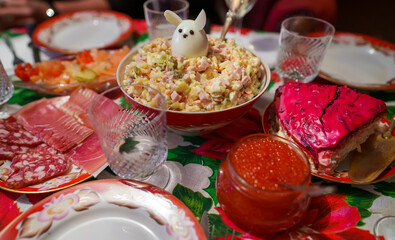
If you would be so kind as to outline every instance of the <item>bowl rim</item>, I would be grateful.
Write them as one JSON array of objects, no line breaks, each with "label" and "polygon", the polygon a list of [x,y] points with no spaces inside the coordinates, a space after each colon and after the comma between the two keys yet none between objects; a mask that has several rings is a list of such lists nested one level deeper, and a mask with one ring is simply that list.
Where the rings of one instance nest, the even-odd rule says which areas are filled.
[{"label": "bowl rim", "polygon": [[86,13],[87,14],[98,15],[105,14],[112,15],[116,17],[118,21],[122,20],[128,22],[130,27],[126,31],[122,32],[118,38],[113,41],[106,44],[100,47],[96,47],[99,49],[102,49],[110,47],[119,42],[123,41],[133,32],[134,28],[134,24],[132,18],[125,14],[118,12],[110,10],[78,10],[80,11],[75,11],[62,14],[55,16],[43,22],[37,26],[32,35],[32,40],[35,45],[44,50],[51,51],[55,53],[68,54],[75,54],[82,51],[81,50],[63,49],[64,48],[54,47],[49,45],[39,40],[39,33],[43,30],[52,26],[53,24],[62,19],[70,18],[77,14],[82,14]]},{"label": "bowl rim", "polygon": [[[270,68],[267,63],[263,63],[261,59],[261,70],[263,71],[261,79],[262,83],[260,87],[259,93],[251,99],[241,104],[228,108],[220,110],[216,110],[203,112],[191,112],[171,110],[166,110],[166,112],[177,114],[201,115],[202,114],[213,114],[230,111],[251,103],[255,101],[261,97],[265,93],[269,86],[271,79],[271,73]],[[150,42],[151,41],[147,40],[134,46],[126,56],[122,60],[118,66],[116,73],[116,78],[118,86],[124,85],[120,83],[121,77],[123,79],[125,67],[130,61],[133,56],[138,53],[138,51],[141,47]],[[254,53],[247,49],[243,47],[245,49],[250,52],[257,57]]]}]

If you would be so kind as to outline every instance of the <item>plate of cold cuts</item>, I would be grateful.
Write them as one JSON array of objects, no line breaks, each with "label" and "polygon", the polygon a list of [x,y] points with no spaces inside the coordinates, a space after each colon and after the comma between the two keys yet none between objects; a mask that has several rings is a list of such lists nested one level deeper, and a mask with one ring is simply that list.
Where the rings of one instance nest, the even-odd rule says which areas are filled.
[{"label": "plate of cold cuts", "polygon": [[19,216],[0,233],[0,239],[59,239],[63,240],[86,239],[106,239],[111,237],[115,239],[176,240],[187,239],[191,240],[206,239],[204,232],[197,219],[187,206],[174,196],[160,188],[144,183],[129,180],[107,179],[87,182],[55,193],[44,199]]},{"label": "plate of cold cuts", "polygon": [[89,89],[79,88],[69,96],[57,97],[48,99],[44,98],[26,105],[7,119],[0,119],[0,188],[17,193],[41,193],[55,191],[69,187],[99,174],[107,165],[106,159],[100,145],[98,137],[93,130],[88,115],[88,109],[90,102],[99,94]]}]

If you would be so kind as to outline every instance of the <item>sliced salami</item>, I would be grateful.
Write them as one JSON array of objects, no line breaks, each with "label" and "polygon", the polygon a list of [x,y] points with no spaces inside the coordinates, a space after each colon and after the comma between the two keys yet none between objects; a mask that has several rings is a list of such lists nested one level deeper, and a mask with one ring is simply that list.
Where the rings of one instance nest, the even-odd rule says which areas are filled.
[{"label": "sliced salami", "polygon": [[11,145],[12,145],[35,146],[43,142],[40,139],[24,129],[22,125],[16,122],[17,121],[13,118],[9,118],[7,119],[0,119],[0,142],[2,142]]},{"label": "sliced salami", "polygon": [[13,159],[13,157],[19,154],[25,153],[32,149],[31,148],[27,146],[15,145],[2,143],[1,145],[0,143],[0,160],[9,160]]},{"label": "sliced salami", "polygon": [[6,181],[6,186],[10,188],[16,189],[40,183],[57,176],[63,175],[69,171],[71,165],[69,161],[67,160],[63,154],[51,155],[52,154],[29,153],[18,155],[22,160],[19,166],[16,162],[14,165],[14,171]]},{"label": "sliced salami", "polygon": [[25,154],[20,154],[15,156],[12,160],[12,162],[10,166],[14,171],[20,169],[21,169],[27,166],[32,166],[30,165],[35,164],[35,161],[39,161],[45,159],[46,154],[47,155],[60,155],[62,154],[58,154],[58,151],[44,143],[43,143]]}]

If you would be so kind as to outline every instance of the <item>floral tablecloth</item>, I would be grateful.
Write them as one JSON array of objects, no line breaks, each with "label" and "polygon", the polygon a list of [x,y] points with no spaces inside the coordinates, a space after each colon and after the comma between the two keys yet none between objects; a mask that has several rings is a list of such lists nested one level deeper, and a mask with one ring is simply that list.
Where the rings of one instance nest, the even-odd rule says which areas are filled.
[{"label": "floral tablecloth", "polygon": [[[256,239],[236,227],[226,218],[218,204],[215,192],[215,181],[219,164],[224,159],[232,144],[243,136],[262,131],[261,115],[267,104],[272,101],[275,90],[282,83],[276,75],[272,72],[272,82],[268,90],[247,114],[230,125],[206,135],[193,137],[179,135],[169,131],[168,141],[169,147],[167,165],[171,171],[172,178],[166,190],[181,200],[194,214],[200,220],[203,212],[207,211],[213,236],[222,239],[231,239],[232,231],[237,236],[233,239]],[[384,216],[395,215],[395,181],[394,177],[378,183],[366,185],[354,185],[326,182],[321,179],[313,177],[313,182],[322,182],[327,185],[334,185],[338,188],[335,193],[313,198],[309,208],[299,225],[287,232],[280,234],[272,239],[374,239],[373,232],[373,227],[376,221]],[[52,193],[36,194],[19,194],[0,190],[0,230],[34,204]],[[16,109],[28,103],[46,96],[24,89],[16,88],[12,99],[8,102],[8,106]],[[390,112],[388,116],[394,113],[395,99],[395,93],[379,92],[368,93],[386,101]],[[136,22],[137,40],[145,39],[147,35],[143,34],[146,29],[143,22]],[[98,178],[109,178],[114,177],[107,168]],[[257,33],[245,31],[246,36]]]}]

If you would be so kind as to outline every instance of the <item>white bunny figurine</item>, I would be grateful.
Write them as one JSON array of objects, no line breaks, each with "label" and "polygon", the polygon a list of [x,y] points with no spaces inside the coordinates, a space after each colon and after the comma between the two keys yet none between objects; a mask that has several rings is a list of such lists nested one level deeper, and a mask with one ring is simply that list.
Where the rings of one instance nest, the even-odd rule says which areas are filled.
[{"label": "white bunny figurine", "polygon": [[177,27],[173,34],[172,39],[172,55],[178,54],[188,58],[193,57],[206,56],[208,51],[208,39],[204,29],[203,29],[206,23],[206,15],[204,10],[201,11],[196,19],[197,20],[183,20],[176,14],[170,10],[166,10],[164,14],[167,21]]}]

